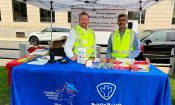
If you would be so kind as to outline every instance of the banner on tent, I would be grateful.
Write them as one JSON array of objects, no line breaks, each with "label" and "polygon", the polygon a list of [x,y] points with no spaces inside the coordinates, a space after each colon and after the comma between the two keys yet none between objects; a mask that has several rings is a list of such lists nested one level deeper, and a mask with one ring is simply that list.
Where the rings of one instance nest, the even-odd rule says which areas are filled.
[{"label": "banner on tent", "polygon": [[72,27],[76,26],[79,22],[79,14],[84,11],[88,13],[90,17],[90,23],[89,25],[96,31],[113,31],[117,29],[118,27],[117,23],[117,19],[118,15],[122,13],[126,13],[126,10],[124,9],[102,9],[98,10],[92,9],[71,9],[71,25]]}]

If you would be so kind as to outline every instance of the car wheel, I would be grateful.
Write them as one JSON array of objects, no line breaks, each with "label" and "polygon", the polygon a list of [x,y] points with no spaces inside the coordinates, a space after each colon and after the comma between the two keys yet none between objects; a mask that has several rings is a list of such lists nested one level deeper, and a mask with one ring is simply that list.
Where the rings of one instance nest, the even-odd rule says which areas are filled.
[{"label": "car wheel", "polygon": [[33,36],[29,38],[31,39],[29,40],[30,44],[35,45],[36,43],[37,45],[39,41],[37,37]]}]

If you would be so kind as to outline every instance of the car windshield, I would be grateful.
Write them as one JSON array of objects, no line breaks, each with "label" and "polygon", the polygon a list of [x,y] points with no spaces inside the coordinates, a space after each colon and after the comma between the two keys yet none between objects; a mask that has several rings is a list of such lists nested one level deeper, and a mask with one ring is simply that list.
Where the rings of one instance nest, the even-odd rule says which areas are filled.
[{"label": "car windshield", "polygon": [[51,28],[47,28],[41,31],[42,32],[51,32]]},{"label": "car windshield", "polygon": [[[70,29],[66,28],[52,28],[52,32],[70,32]],[[41,31],[42,32],[51,32],[51,28],[47,28]]]},{"label": "car windshield", "polygon": [[41,31],[42,32],[46,31],[45,30],[45,29]]},{"label": "car windshield", "polygon": [[147,30],[142,32],[138,35],[140,35],[140,39],[142,40],[146,38],[149,34],[153,33],[153,31],[149,30]]}]

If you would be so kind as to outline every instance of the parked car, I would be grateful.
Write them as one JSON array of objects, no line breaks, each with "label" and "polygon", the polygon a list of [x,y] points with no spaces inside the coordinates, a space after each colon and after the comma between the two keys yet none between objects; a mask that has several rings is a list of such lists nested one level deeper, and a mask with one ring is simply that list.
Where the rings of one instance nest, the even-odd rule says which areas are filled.
[{"label": "parked car", "polygon": [[174,49],[175,43],[175,29],[160,29],[158,30],[146,30],[141,33],[140,32],[141,45],[142,51],[145,57],[148,57],[151,61],[152,62],[165,63],[170,62],[171,51],[173,47]]},{"label": "parked car", "polygon": [[[51,28],[46,28],[44,29],[40,32],[34,32],[30,33],[28,37],[28,41],[32,44],[36,44],[42,42],[47,42],[51,41]],[[69,30],[70,32],[70,28],[63,28],[57,27],[53,27],[52,30],[52,38],[53,40],[59,38],[60,38],[64,36],[68,36]]]}]

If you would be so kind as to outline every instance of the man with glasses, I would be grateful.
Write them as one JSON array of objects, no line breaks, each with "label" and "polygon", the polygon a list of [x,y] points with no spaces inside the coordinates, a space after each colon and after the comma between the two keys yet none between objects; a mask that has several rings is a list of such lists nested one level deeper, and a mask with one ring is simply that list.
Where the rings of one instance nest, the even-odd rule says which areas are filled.
[{"label": "man with glasses", "polygon": [[118,21],[117,23],[119,27],[119,29],[118,29],[111,34],[109,39],[108,42],[107,54],[107,58],[128,58],[132,59],[138,57],[138,56],[140,53],[141,52],[140,45],[137,35],[133,30],[127,28],[127,26],[128,20],[127,15],[123,14],[120,14],[118,17]]}]

